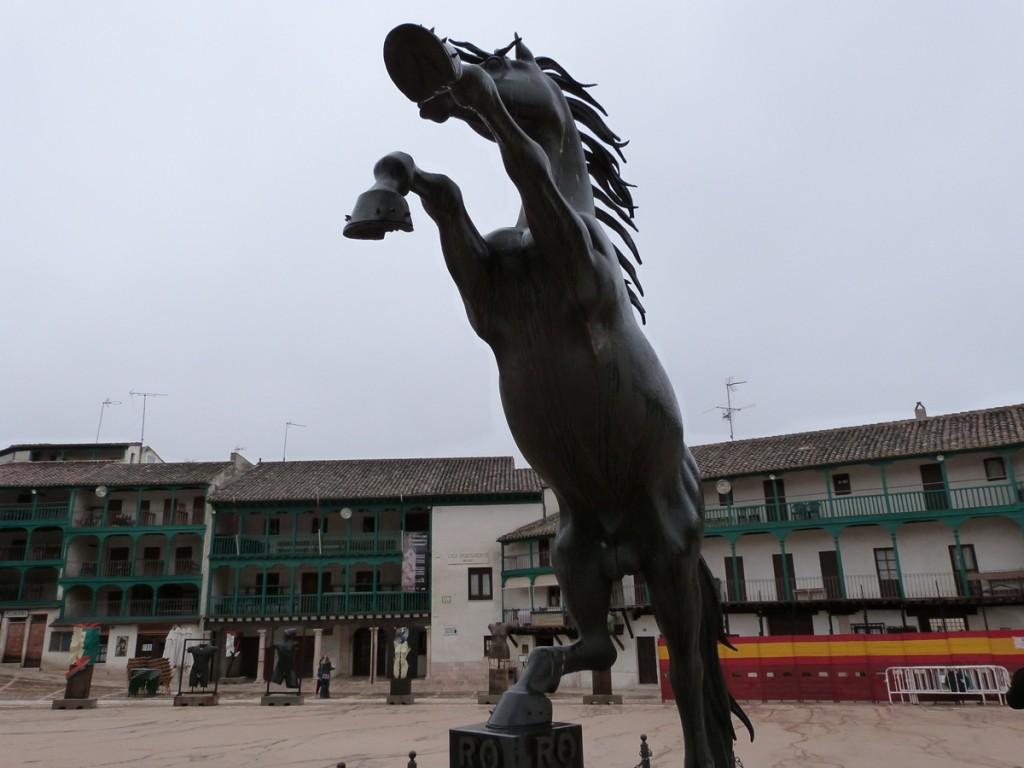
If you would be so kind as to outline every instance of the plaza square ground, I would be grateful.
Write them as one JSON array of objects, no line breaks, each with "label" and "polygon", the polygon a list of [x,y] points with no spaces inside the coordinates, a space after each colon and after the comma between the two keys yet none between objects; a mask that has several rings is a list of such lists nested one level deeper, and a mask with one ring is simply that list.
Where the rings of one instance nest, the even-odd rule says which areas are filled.
[{"label": "plaza square ground", "polygon": [[[269,707],[258,705],[263,685],[221,686],[221,703],[214,707],[173,707],[170,695],[128,700],[118,680],[98,679],[92,689],[99,702],[94,710],[53,711],[49,703],[64,691],[60,676],[25,670],[0,670],[0,752],[3,764],[69,768],[145,765],[149,768],[175,768],[180,766],[333,768],[339,761],[351,768],[406,768],[409,750],[415,750],[418,768],[448,767],[448,729],[486,721],[488,707],[475,704],[469,692],[430,691],[408,706],[387,706],[385,685],[352,684],[339,687],[330,701],[307,697],[303,706]],[[758,734],[752,745],[742,733],[736,751],[746,768],[779,768],[786,766],[904,768],[1024,767],[1024,713],[993,705],[746,704]],[[649,699],[628,699],[622,706],[586,706],[579,702],[582,692],[568,691],[555,695],[555,720],[582,723],[586,765],[604,768],[633,768],[639,761],[640,733],[647,734],[654,768],[683,765],[682,737],[675,707]]]}]

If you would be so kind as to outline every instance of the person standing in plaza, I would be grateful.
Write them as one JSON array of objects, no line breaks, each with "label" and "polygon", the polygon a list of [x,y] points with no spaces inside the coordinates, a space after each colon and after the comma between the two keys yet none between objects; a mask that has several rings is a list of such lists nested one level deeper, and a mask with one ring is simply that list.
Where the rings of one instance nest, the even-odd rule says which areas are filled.
[{"label": "person standing in plaza", "polygon": [[329,653],[325,653],[319,663],[317,674],[317,690],[320,698],[325,699],[330,698],[330,688],[331,672],[335,669]]}]

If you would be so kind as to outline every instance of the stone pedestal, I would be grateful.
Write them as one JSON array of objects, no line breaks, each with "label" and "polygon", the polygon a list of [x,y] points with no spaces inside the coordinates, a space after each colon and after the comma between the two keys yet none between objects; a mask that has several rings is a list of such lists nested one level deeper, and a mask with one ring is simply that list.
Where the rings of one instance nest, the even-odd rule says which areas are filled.
[{"label": "stone pedestal", "polygon": [[260,702],[261,706],[284,706],[301,705],[305,702],[303,695],[282,693],[271,693],[262,696]]},{"label": "stone pedestal", "polygon": [[501,697],[501,694],[485,693],[477,693],[477,703],[484,705],[492,705],[497,704]]},{"label": "stone pedestal", "polygon": [[52,705],[51,709],[56,710],[79,709],[96,709],[98,699],[95,698],[66,698],[62,699],[56,699],[52,700]]},{"label": "stone pedestal", "polygon": [[415,703],[415,698],[412,694],[404,695],[394,695],[392,694],[387,697],[387,704],[391,705],[393,704],[402,705],[406,705]]},{"label": "stone pedestal", "polygon": [[582,696],[582,703],[588,705],[621,705],[623,701],[622,695],[610,694],[591,694]]},{"label": "stone pedestal", "polygon": [[210,693],[202,692],[184,692],[176,694],[173,700],[173,706],[213,706],[219,704],[219,694],[211,692]]},{"label": "stone pedestal", "polygon": [[450,730],[450,768],[583,768],[582,728],[579,724],[553,723],[546,725],[501,730],[488,728],[485,724],[473,725]]}]

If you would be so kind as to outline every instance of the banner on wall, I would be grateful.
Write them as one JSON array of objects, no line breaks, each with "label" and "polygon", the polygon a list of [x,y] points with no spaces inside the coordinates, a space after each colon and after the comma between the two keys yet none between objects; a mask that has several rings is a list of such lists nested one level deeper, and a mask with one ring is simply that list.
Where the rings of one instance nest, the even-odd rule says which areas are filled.
[{"label": "banner on wall", "polygon": [[428,534],[424,532],[405,532],[403,536],[403,556],[401,588],[403,592],[418,592],[427,590],[427,564]]}]

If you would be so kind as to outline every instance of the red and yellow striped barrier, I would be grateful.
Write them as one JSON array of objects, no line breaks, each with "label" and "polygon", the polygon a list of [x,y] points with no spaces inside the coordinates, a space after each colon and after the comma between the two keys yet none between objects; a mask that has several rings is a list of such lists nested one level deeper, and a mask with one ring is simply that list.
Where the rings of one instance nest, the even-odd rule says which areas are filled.
[{"label": "red and yellow striped barrier", "polygon": [[[812,636],[738,637],[729,638],[738,651],[719,646],[719,654],[730,691],[737,700],[756,701],[786,700],[801,701],[887,701],[884,673],[889,666],[911,666],[1000,665],[1011,671],[1024,666],[1024,629],[975,632]],[[662,699],[667,700],[674,698],[668,683],[668,650],[662,638],[659,642]]]}]

